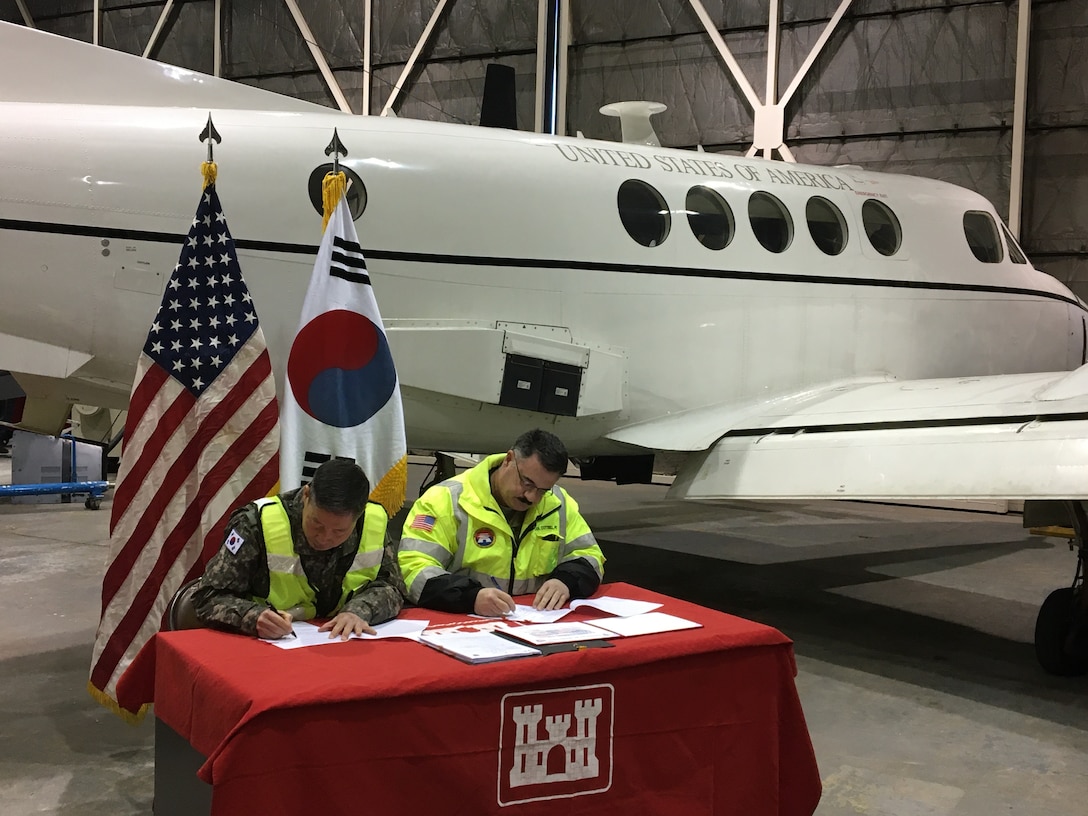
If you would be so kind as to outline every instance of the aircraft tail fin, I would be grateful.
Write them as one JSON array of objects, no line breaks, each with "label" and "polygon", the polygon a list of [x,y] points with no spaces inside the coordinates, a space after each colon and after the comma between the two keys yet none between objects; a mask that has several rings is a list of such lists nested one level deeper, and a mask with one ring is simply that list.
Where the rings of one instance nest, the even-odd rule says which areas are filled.
[{"label": "aircraft tail fin", "polygon": [[331,112],[329,108],[245,85],[15,24],[0,21],[0,74],[8,78],[0,87],[0,101],[28,103],[56,103],[233,109]]},{"label": "aircraft tail fin", "polygon": [[480,126],[517,129],[515,84],[515,70],[509,66],[493,63],[488,65],[486,70],[484,91],[481,107]]}]

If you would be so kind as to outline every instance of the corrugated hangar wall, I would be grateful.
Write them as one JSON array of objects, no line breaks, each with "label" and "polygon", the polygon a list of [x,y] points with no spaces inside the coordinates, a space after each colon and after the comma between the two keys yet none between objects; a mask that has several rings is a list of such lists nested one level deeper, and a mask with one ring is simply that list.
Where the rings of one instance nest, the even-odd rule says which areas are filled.
[{"label": "corrugated hangar wall", "polygon": [[[851,165],[938,178],[979,191],[1008,216],[1018,4],[998,0],[854,0],[786,108],[786,144],[799,162]],[[753,138],[753,113],[688,0],[571,0],[567,132],[619,140],[619,122],[598,112],[603,103],[632,99],[660,100],[670,107],[653,119],[663,145],[737,153],[747,151]],[[1021,241],[1034,261],[1088,301],[1088,0],[1035,0],[1032,7]],[[394,107],[399,116],[471,123],[478,121],[485,69],[493,61],[516,70],[519,127],[533,129],[538,7],[536,0],[450,0]],[[335,107],[336,103],[285,0],[222,0],[222,76]],[[351,109],[361,113],[364,77],[361,40],[365,25],[363,0],[313,0],[298,6]],[[373,0],[370,113],[380,112],[440,0]],[[767,77],[768,0],[705,0],[702,5],[760,97]],[[213,73],[214,0],[175,2],[150,53],[156,60]],[[839,0],[782,0],[779,11],[779,94],[787,86],[840,4]],[[100,0],[99,43],[139,55],[151,40],[165,3]],[[31,20],[41,29],[88,41],[93,37],[93,0],[23,0]],[[0,0],[0,18],[17,23],[25,18],[16,0]]]}]

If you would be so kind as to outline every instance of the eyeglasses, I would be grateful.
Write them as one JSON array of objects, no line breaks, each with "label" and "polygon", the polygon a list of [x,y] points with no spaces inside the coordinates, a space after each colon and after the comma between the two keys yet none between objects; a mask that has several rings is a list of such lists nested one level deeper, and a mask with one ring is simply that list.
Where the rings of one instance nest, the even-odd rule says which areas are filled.
[{"label": "eyeglasses", "polygon": [[527,493],[532,492],[538,495],[546,493],[551,488],[543,488],[538,486],[532,481],[523,476],[518,465],[518,460],[516,455],[512,457],[516,472],[520,480],[523,491]]}]

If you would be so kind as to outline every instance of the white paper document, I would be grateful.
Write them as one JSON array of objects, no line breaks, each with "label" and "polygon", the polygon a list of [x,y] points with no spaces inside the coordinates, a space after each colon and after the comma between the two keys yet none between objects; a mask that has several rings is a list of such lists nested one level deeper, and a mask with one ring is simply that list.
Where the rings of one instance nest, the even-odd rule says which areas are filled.
[{"label": "white paper document", "polygon": [[551,624],[538,624],[508,628],[507,633],[511,636],[535,645],[544,645],[608,639],[615,636],[613,633],[587,623],[553,623]]},{"label": "white paper document", "polygon": [[590,607],[618,617],[626,617],[644,614],[659,608],[663,605],[659,603],[619,598],[612,596],[601,596],[603,597],[572,601],[569,606],[571,610],[583,607]]},{"label": "white paper document", "polygon": [[[341,637],[331,638],[329,632],[322,632],[317,625],[301,621],[292,623],[294,635],[274,640],[264,641],[282,649],[290,649],[346,642]],[[395,619],[373,626],[377,634],[354,634],[348,639],[361,639],[370,640],[399,637],[419,641],[422,633],[430,621],[404,620]]]},{"label": "white paper document", "polygon": [[538,610],[530,605],[516,604],[516,611],[501,617],[506,620],[530,623],[551,623],[557,621],[574,610],[583,607],[589,607],[619,617],[625,617],[647,613],[663,606],[659,603],[619,598],[612,596],[603,596],[598,598],[572,601],[568,607],[553,610]]},{"label": "white paper document", "polygon": [[[626,617],[648,613],[663,606],[659,603],[619,598],[612,596],[604,596],[597,598],[572,601],[569,606],[553,610],[538,610],[528,604],[517,604],[514,612],[501,616],[501,619],[529,623],[553,623],[578,608],[589,607],[619,617]],[[473,617],[500,617],[498,616],[483,616],[473,615]]]},{"label": "white paper document", "polygon": [[[534,623],[551,623],[561,618],[572,610],[566,607],[554,610],[537,610],[533,606],[524,604],[516,604],[515,611],[500,617],[505,620]],[[497,618],[501,616],[492,616],[472,615],[472,617]]]},{"label": "white paper document", "polygon": [[433,636],[426,633],[420,638],[421,642],[468,663],[476,664],[537,655],[541,654],[540,650],[528,645],[515,642],[488,632],[446,632],[439,636]]},{"label": "white paper document", "polygon": [[700,628],[703,624],[659,612],[650,613],[621,618],[605,618],[593,620],[594,625],[620,636],[628,637],[638,635],[681,630],[695,628]]}]

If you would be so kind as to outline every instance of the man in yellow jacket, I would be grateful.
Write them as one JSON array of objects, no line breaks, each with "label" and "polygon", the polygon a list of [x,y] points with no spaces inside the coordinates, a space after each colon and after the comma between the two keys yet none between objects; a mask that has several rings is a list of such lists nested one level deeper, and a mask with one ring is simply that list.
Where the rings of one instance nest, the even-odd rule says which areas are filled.
[{"label": "man in yellow jacket", "polygon": [[451,612],[502,615],[515,609],[513,596],[534,593],[533,605],[539,609],[555,609],[566,605],[569,600],[593,595],[602,580],[605,558],[573,498],[556,483],[568,467],[566,446],[553,434],[536,428],[521,435],[506,453],[489,456],[473,468],[427,490],[414,504],[405,520],[398,556],[409,600],[416,605]]},{"label": "man in yellow jacket", "polygon": [[386,540],[387,515],[381,505],[367,502],[369,486],[364,472],[352,461],[334,458],[318,467],[310,484],[276,497],[247,504],[233,511],[221,549],[209,560],[192,600],[198,618],[206,625],[275,640],[292,632],[292,621],[321,617],[332,618],[320,628],[334,638],[374,632],[372,625],[396,617],[403,603],[403,589],[393,543]]}]

